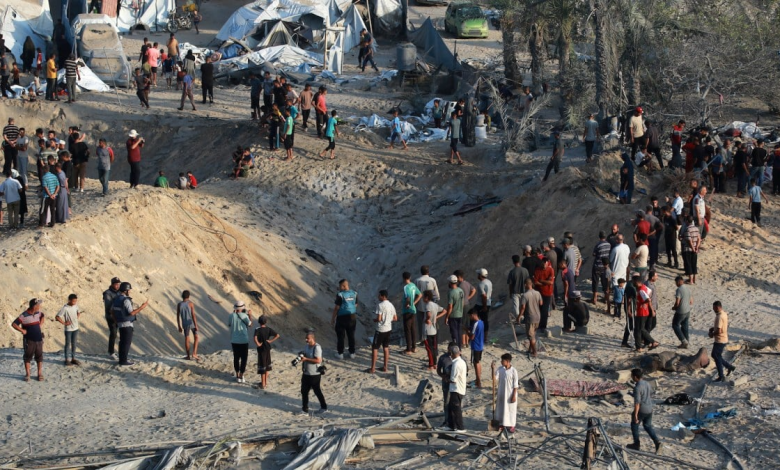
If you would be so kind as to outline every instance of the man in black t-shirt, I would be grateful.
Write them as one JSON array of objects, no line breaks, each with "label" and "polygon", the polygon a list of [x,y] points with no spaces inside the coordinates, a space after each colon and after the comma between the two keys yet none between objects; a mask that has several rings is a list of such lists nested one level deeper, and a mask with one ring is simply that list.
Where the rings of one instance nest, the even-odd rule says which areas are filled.
[{"label": "man in black t-shirt", "polygon": [[758,187],[762,186],[764,178],[763,176],[768,153],[764,146],[764,139],[759,139],[756,144],[756,146],[753,150],[751,156],[751,166],[750,179],[756,179]]},{"label": "man in black t-shirt", "polygon": [[748,160],[749,156],[747,153],[747,144],[741,143],[737,151],[734,156],[733,161],[734,168],[737,179],[737,197],[741,197],[747,192],[748,168]]},{"label": "man in black t-shirt", "polygon": [[76,189],[77,185],[79,192],[83,192],[86,171],[90,153],[88,146],[80,137],[80,133],[76,132],[72,135],[75,141],[72,148],[73,171],[73,176],[69,185],[72,189]]}]

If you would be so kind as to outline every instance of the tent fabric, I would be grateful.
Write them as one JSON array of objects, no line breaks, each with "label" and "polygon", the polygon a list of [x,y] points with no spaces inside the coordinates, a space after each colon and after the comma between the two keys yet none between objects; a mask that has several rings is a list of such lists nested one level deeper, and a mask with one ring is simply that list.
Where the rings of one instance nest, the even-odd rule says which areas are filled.
[{"label": "tent fabric", "polygon": [[[343,19],[343,27],[345,28],[343,42],[341,43],[342,49],[347,53],[360,44],[360,33],[366,26],[361,15],[355,5],[353,3],[343,15],[339,22],[340,24]],[[373,44],[375,51],[375,41]]]},{"label": "tent fabric", "polygon": [[401,26],[403,13],[400,0],[376,0],[371,2],[372,12],[375,19],[373,22],[374,31],[394,35],[398,33]]},{"label": "tent fabric", "polygon": [[454,55],[442,39],[429,17],[423,23],[417,30],[408,32],[408,38],[418,49],[418,55],[422,57],[427,61],[436,65],[441,65],[450,70],[455,70],[459,68],[459,64],[456,60]]},{"label": "tent fabric", "polygon": [[[44,14],[36,18],[31,19],[25,16],[13,6],[7,6],[2,10],[2,23],[0,23],[0,32],[4,37],[5,45],[13,54],[17,60],[21,62],[21,55],[23,51],[23,45],[27,37],[31,37],[36,47],[44,51],[47,51],[46,37],[37,33],[42,31],[50,38],[53,33],[53,26],[51,22],[51,17],[47,8]],[[49,25],[36,30],[31,25],[40,24]]]},{"label": "tent fabric", "polygon": [[320,429],[312,432],[308,431],[300,438],[298,443],[303,449],[300,454],[287,465],[283,470],[318,470],[342,468],[346,459],[353,451],[366,431],[366,429],[332,429],[328,430]]},{"label": "tent fabric", "polygon": [[[94,73],[87,65],[81,65],[79,68],[79,73],[81,78],[77,80],[77,85],[80,91],[90,91],[102,93],[111,91],[110,87],[99,78]],[[57,74],[57,84],[64,84],[66,80],[65,77],[65,69],[60,69]],[[46,82],[42,80],[42,85],[40,91],[43,93],[47,89]]]},{"label": "tent fabric", "polygon": [[220,67],[220,74],[229,70],[242,70],[268,63],[281,68],[297,69],[302,65],[321,67],[323,64],[323,58],[322,54],[318,54],[303,50],[297,47],[289,45],[271,47],[250,53],[239,57],[223,60],[219,63]]},{"label": "tent fabric", "polygon": [[288,44],[295,45],[295,42],[289,32],[283,21],[278,21],[269,31],[257,46],[263,48],[286,45]]},{"label": "tent fabric", "polygon": [[263,0],[259,0],[243,6],[234,12],[217,33],[216,38],[221,41],[226,41],[232,38],[241,39],[250,34],[255,27],[255,19],[262,13],[264,9],[261,5],[265,4]]},{"label": "tent fabric", "polygon": [[42,36],[47,36],[51,37],[53,33],[53,21],[48,0],[0,0],[0,12],[6,11],[6,7],[10,6],[20,15],[24,18],[30,28]]},{"label": "tent fabric", "polygon": [[[174,10],[177,6],[175,0],[122,0],[121,7],[117,17],[116,24],[119,31],[123,33],[127,33],[138,25],[143,25],[152,31],[162,31],[167,23],[169,16],[169,11]],[[135,6],[139,8],[132,8]]]},{"label": "tent fabric", "polygon": [[[628,389],[626,385],[610,381],[596,382],[565,380],[547,380],[547,388],[549,395],[554,396],[579,397],[585,397],[607,395],[618,391]],[[536,380],[532,378],[532,382],[537,391],[541,391],[541,388]]]}]

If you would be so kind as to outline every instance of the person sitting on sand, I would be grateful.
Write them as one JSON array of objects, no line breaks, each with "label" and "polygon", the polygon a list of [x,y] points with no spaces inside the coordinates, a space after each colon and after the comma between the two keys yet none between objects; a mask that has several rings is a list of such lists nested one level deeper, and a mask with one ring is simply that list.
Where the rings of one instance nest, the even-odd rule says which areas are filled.
[{"label": "person sitting on sand", "polygon": [[195,177],[192,172],[193,171],[188,171],[187,174],[187,188],[190,189],[196,189],[198,185],[197,179]]},{"label": "person sitting on sand", "polygon": [[179,175],[178,180],[176,184],[178,189],[187,189],[188,187],[188,180],[184,173],[180,171]]},{"label": "person sitting on sand", "polygon": [[[184,334],[184,343],[187,360],[193,359],[198,360],[197,350],[199,341],[197,321],[195,311],[195,305],[190,299],[190,291],[185,289],[182,293],[182,301],[177,304],[177,321],[178,331]],[[192,354],[190,354],[190,332],[192,332],[193,340]]]},{"label": "person sitting on sand", "polygon": [[165,176],[163,170],[159,171],[158,177],[155,179],[154,186],[160,188],[167,189],[169,188],[169,184],[168,180]]}]

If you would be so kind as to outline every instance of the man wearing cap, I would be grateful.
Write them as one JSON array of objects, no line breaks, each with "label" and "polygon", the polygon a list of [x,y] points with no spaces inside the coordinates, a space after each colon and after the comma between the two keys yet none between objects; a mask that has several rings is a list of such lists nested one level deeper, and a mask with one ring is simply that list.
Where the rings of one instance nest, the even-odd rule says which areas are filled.
[{"label": "man wearing cap", "polygon": [[133,361],[128,361],[128,357],[133,337],[133,323],[136,319],[137,314],[147,307],[148,299],[138,308],[134,310],[132,300],[129,294],[132,288],[130,282],[121,282],[119,289],[119,293],[115,298],[112,304],[112,312],[118,327],[119,335],[119,366],[125,366],[132,365]]},{"label": "man wearing cap", "polygon": [[43,382],[44,378],[42,371],[43,363],[43,343],[44,335],[42,331],[45,319],[44,313],[40,311],[41,299],[31,299],[28,304],[28,309],[22,312],[18,318],[12,323],[12,327],[23,335],[23,345],[24,351],[23,358],[26,374],[24,380],[29,382],[31,371],[30,362],[34,358],[37,364],[38,380]]},{"label": "man wearing cap", "polygon": [[[526,291],[525,285],[526,280],[530,278],[530,272],[525,267],[521,266],[519,255],[513,255],[512,260],[514,267],[509,273],[507,279],[507,283],[509,287],[509,293],[512,303],[514,316],[517,317],[520,315],[520,302],[522,294]],[[526,248],[530,248],[528,245]]]},{"label": "man wearing cap", "polygon": [[543,182],[546,181],[549,176],[550,172],[554,170],[555,174],[557,174],[564,154],[564,146],[561,137],[560,131],[557,130],[553,132],[554,140],[553,153],[546,169],[544,179],[543,177]]},{"label": "man wearing cap", "polygon": [[119,288],[122,281],[117,277],[111,278],[111,284],[108,289],[103,292],[104,314],[109,331],[108,346],[108,355],[116,359],[115,350],[115,344],[117,336],[117,324],[113,314],[112,306],[114,300],[119,293]]},{"label": "man wearing cap", "polygon": [[483,341],[487,341],[489,328],[489,313],[492,302],[492,283],[488,278],[488,271],[483,268],[476,271],[477,273],[479,282],[477,288],[478,293],[475,308],[477,310],[479,319],[484,323],[484,328]]},{"label": "man wearing cap", "polygon": [[592,270],[592,289],[593,295],[591,303],[598,306],[598,288],[601,282],[605,297],[605,302],[608,302],[609,288],[609,281],[606,277],[606,266],[603,262],[604,259],[608,259],[611,251],[611,245],[606,239],[606,234],[601,230],[598,235],[600,240],[594,247],[592,255],[594,260]]},{"label": "man wearing cap", "polygon": [[628,132],[631,145],[631,159],[633,160],[637,152],[637,150],[645,146],[645,130],[643,114],[643,109],[640,107],[635,107],[634,114],[629,120],[628,125]]},{"label": "man wearing cap", "polygon": [[144,138],[140,137],[136,130],[132,129],[129,134],[129,138],[126,143],[126,145],[128,156],[128,162],[131,168],[130,175],[130,187],[133,188],[137,187],[139,183],[141,170],[140,168],[141,156],[141,150],[145,142]]},{"label": "man wearing cap", "polygon": [[460,432],[465,432],[462,414],[462,401],[466,393],[467,371],[467,366],[465,362],[461,357],[461,352],[459,346],[453,346],[450,351],[450,355],[452,359],[451,371],[449,379],[449,390],[450,394],[449,401],[448,419],[451,431]]},{"label": "man wearing cap", "polygon": [[564,332],[574,332],[577,328],[586,326],[589,322],[589,310],[586,304],[581,301],[582,295],[580,291],[573,291],[570,296],[569,300],[564,311],[563,320]]},{"label": "man wearing cap", "polygon": [[460,347],[461,339],[462,319],[464,310],[465,300],[465,293],[458,285],[458,277],[453,274],[448,279],[449,286],[448,297],[448,304],[444,311],[445,319],[445,324],[448,325],[451,336],[452,343]]},{"label": "man wearing cap", "polygon": [[[79,367],[80,363],[75,357],[76,344],[79,327],[79,319],[82,312],[78,305],[78,298],[76,294],[70,294],[67,302],[56,315],[55,320],[64,326],[65,338],[64,353],[65,359],[64,366],[75,365]],[[68,354],[70,348],[70,359],[68,359]]]},{"label": "man wearing cap", "polygon": [[594,118],[594,114],[590,112],[584,126],[583,139],[585,144],[586,156],[586,162],[588,163],[592,161],[594,148],[598,135],[598,122]]}]

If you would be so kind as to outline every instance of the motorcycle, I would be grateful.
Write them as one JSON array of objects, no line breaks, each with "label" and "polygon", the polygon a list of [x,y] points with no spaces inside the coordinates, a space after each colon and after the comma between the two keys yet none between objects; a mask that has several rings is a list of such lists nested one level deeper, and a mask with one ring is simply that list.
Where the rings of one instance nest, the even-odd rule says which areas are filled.
[{"label": "motorcycle", "polygon": [[188,30],[193,28],[193,13],[189,11],[182,15],[177,14],[177,11],[174,9],[169,12],[169,17],[168,21],[166,25],[166,29],[168,32],[175,33],[180,29],[184,29]]}]

